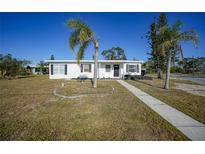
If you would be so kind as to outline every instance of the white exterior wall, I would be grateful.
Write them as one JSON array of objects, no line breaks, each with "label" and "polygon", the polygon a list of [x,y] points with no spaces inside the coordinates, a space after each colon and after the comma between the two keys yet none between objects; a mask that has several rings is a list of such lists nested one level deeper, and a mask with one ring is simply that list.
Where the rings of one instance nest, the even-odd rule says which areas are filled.
[{"label": "white exterior wall", "polygon": [[[52,79],[68,79],[77,78],[81,76],[86,76],[88,78],[93,78],[94,64],[91,64],[91,72],[81,72],[81,69],[79,64],[73,63],[68,63],[67,66],[67,75],[63,74],[55,74],[51,75],[51,64],[49,64],[49,78]],[[54,65],[59,63],[52,63]],[[60,63],[65,65],[67,63]]]},{"label": "white exterior wall", "polygon": [[[99,63],[98,69],[99,67],[98,71],[99,69],[98,73],[99,71],[98,78],[121,78],[122,77],[123,69],[123,64],[115,63]],[[114,65],[119,65],[119,77],[114,77]],[[111,65],[111,69],[110,72],[106,72],[105,66],[107,65]]]},{"label": "white exterior wall", "polygon": [[79,64],[71,63],[73,64],[67,64],[67,77],[71,79],[73,78],[77,78],[81,76],[86,76],[88,78],[93,78],[94,64],[91,64],[91,72],[81,72],[81,69]]},{"label": "white exterior wall", "polygon": [[39,73],[35,71],[35,67],[33,67],[31,68],[32,74],[36,74],[35,75]]},{"label": "white exterior wall", "polygon": [[[135,62],[129,63],[100,63],[99,61],[98,66],[98,78],[121,78],[125,75],[127,74],[134,75],[141,75],[141,63],[134,63]],[[50,63],[49,66],[49,78],[52,79],[70,79],[77,78],[81,76],[85,76],[88,78],[93,78],[94,70],[94,63],[81,63],[84,64],[91,64],[91,72],[81,72],[81,70],[80,65],[79,65],[76,63],[59,63],[55,62],[57,63]],[[56,64],[67,64],[67,75],[63,74],[55,74],[51,75],[51,64],[55,65]],[[127,73],[126,70],[126,64],[136,65],[137,64],[139,65],[139,72],[131,73]],[[114,65],[119,65],[119,77],[114,77]],[[111,70],[110,72],[106,72],[105,65],[111,65]]]}]

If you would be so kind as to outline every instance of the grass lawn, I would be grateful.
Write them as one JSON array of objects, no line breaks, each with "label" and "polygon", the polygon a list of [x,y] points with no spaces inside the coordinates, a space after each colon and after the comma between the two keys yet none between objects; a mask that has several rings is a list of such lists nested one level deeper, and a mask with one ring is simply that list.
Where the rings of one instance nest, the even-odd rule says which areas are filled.
[{"label": "grass lawn", "polygon": [[156,79],[152,79],[154,80],[146,80],[130,81],[126,81],[129,83],[137,87],[151,95],[157,98],[175,108],[181,111],[199,121],[205,124],[205,97],[191,94],[186,92],[182,90],[174,89],[175,83],[195,84],[197,84],[190,81],[178,80],[170,80],[170,84],[171,88],[169,91],[163,89],[164,84],[164,80]]},{"label": "grass lawn", "polygon": [[74,80],[72,80],[68,82],[62,82],[64,83],[64,87],[60,88],[58,91],[58,93],[68,96],[85,95],[94,94],[112,94],[112,83],[111,86],[109,81],[107,82],[100,81],[98,84],[98,88],[93,88],[91,82],[92,81],[77,82]]},{"label": "grass lawn", "polygon": [[[188,77],[194,77],[192,76],[199,77],[205,77],[205,74],[190,74],[176,73],[171,73],[171,78],[173,74],[178,74],[183,77],[183,76]],[[157,78],[157,73],[149,73],[151,74],[146,74],[146,76],[153,77],[153,78]],[[166,77],[166,74],[164,73],[163,72],[162,76],[165,80]]]},{"label": "grass lawn", "polygon": [[[0,140],[188,140],[182,133],[177,130],[153,111],[141,102],[133,95],[118,83],[115,81],[99,81],[98,84],[100,90],[98,91],[92,89],[89,81],[82,83],[75,81],[49,80],[47,76],[37,76],[39,77],[34,77],[11,80],[0,80]],[[85,89],[90,93],[101,93],[105,91],[109,91],[111,87],[115,88],[114,94],[104,97],[86,97],[75,99],[63,99],[53,95],[52,93],[54,89],[60,88],[62,82],[66,83],[63,92],[72,95],[85,93]]]}]

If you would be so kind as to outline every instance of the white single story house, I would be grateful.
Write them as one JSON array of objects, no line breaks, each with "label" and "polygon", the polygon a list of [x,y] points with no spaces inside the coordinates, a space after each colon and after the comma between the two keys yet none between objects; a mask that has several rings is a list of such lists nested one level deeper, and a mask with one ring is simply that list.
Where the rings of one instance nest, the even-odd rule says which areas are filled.
[{"label": "white single story house", "polygon": [[[94,73],[94,60],[81,60],[79,65],[76,60],[45,60],[45,62],[49,63],[49,78],[52,79],[65,79],[86,78],[93,78]],[[141,65],[144,61],[140,61],[120,60],[98,60],[98,71],[97,73],[98,79],[110,78],[115,79],[124,78],[125,75],[141,75]]]}]

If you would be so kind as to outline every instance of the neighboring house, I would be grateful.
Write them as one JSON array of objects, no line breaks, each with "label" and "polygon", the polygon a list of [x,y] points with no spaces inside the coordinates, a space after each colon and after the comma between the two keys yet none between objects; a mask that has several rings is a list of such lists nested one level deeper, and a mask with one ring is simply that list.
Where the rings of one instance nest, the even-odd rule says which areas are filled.
[{"label": "neighboring house", "polygon": [[[41,74],[41,70],[39,66],[33,65],[28,65],[27,68],[28,69],[30,70],[32,74],[36,75],[37,74]],[[43,74],[48,74],[48,67],[44,67],[46,68],[43,68],[42,72],[43,70]]]},{"label": "neighboring house", "polygon": [[[94,66],[94,61],[92,60],[81,60],[79,65],[76,60],[45,60],[45,62],[49,63],[49,78],[52,79],[63,79],[84,78],[93,78]],[[141,65],[144,61],[139,61],[119,60],[98,60],[98,77],[99,79],[104,78],[116,78],[116,79],[120,78],[124,78],[125,75],[141,75]]]},{"label": "neighboring house", "polygon": [[38,74],[39,72],[37,69],[36,65],[28,65],[27,67],[28,71],[29,69],[31,73],[34,74]]}]

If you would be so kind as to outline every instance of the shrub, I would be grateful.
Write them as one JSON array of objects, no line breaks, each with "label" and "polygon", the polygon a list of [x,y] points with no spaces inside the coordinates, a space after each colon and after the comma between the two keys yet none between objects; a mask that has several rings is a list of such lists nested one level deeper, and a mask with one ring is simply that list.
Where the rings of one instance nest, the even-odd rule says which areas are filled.
[{"label": "shrub", "polygon": [[19,60],[15,58],[13,58],[11,54],[7,54],[9,55],[0,55],[0,75],[2,78],[6,78],[10,79],[17,76],[17,75],[22,74],[27,74],[26,71],[26,67],[24,66],[30,63],[30,62],[26,60]]},{"label": "shrub", "polygon": [[185,71],[180,67],[176,66],[172,66],[174,67],[171,67],[170,72],[173,73],[183,73]]}]

